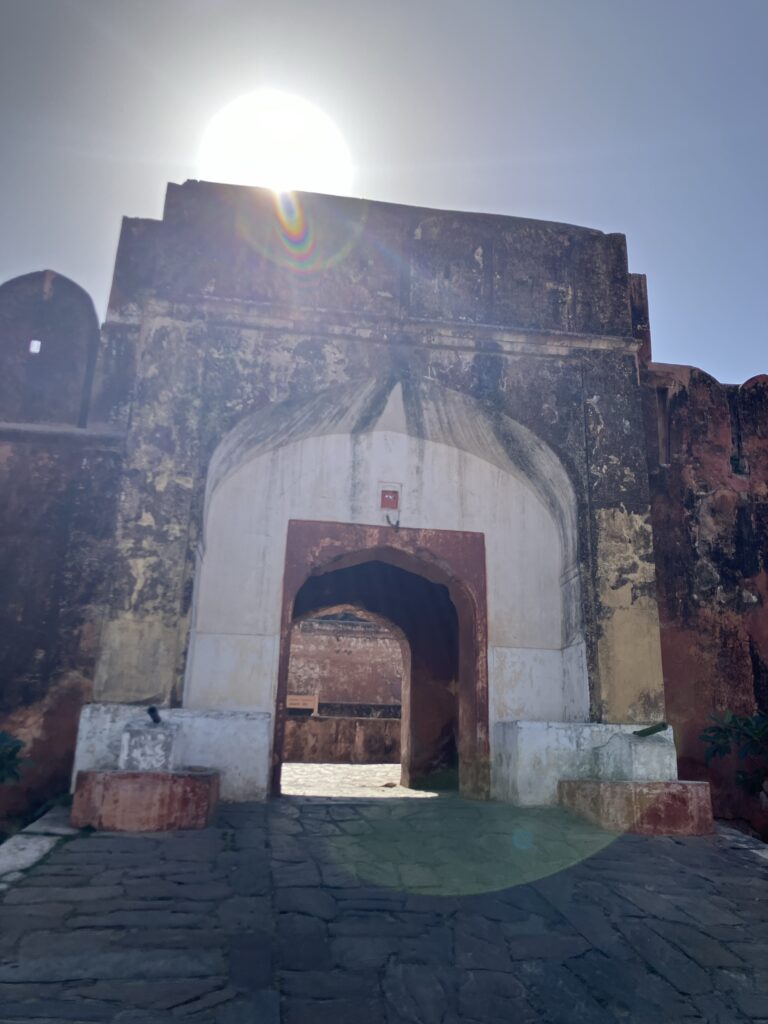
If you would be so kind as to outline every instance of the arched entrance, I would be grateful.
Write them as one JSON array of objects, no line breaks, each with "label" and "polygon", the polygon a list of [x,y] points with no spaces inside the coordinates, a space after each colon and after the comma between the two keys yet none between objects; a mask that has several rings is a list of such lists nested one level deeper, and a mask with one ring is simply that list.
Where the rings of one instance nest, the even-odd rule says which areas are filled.
[{"label": "arched entrance", "polygon": [[[586,722],[591,717],[582,582],[585,564],[577,542],[577,501],[568,476],[555,454],[529,431],[505,417],[494,419],[477,402],[426,381],[397,383],[363,382],[319,396],[309,405],[286,402],[249,416],[221,442],[210,464],[196,575],[183,701],[186,708],[267,716],[269,741],[260,736],[243,767],[258,793],[277,790],[281,722],[286,710],[287,655],[296,598],[306,581],[365,562],[382,562],[447,589],[458,623],[458,703],[461,792],[486,797],[493,760],[493,795],[506,796],[512,778],[530,770],[509,759],[503,726],[510,722]],[[338,593],[322,599],[340,601]]]},{"label": "arched entrance", "polygon": [[[489,767],[484,546],[482,536],[448,531],[397,530],[348,524],[290,521],[288,538],[273,755],[273,794],[279,793],[285,729],[291,629],[294,620],[324,608],[341,607],[359,608],[393,622],[408,641],[411,668],[403,685],[401,739],[402,785],[414,786],[439,773],[443,781],[453,773],[463,794],[483,798],[489,795]],[[457,569],[463,561],[470,579],[460,578]]]}]

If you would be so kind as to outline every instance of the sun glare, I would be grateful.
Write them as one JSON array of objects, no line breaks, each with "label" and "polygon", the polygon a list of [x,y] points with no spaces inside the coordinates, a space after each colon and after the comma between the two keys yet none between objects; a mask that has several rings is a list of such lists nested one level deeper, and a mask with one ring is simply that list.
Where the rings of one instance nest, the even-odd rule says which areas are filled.
[{"label": "sun glare", "polygon": [[303,190],[335,194],[350,194],[354,175],[351,154],[341,133],[331,118],[315,105],[302,98],[273,89],[262,89],[236,98],[214,116],[204,132],[198,156],[198,174],[202,180],[267,187],[279,192]]}]

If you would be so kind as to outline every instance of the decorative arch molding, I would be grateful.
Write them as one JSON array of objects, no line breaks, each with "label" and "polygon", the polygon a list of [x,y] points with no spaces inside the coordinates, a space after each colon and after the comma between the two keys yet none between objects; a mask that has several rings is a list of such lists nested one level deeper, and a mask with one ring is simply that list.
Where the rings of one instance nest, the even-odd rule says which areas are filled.
[{"label": "decorative arch molding", "polygon": [[210,461],[206,487],[204,522],[214,494],[223,483],[248,462],[276,449],[316,436],[337,435],[359,436],[374,431],[387,430],[461,450],[517,477],[533,489],[558,523],[566,570],[575,568],[578,556],[576,495],[570,476],[554,451],[532,431],[503,413],[491,414],[483,404],[467,395],[428,379],[417,380],[408,377],[354,382],[329,389],[300,402],[289,400],[263,408],[243,419],[218,446]]},{"label": "decorative arch molding", "polygon": [[[315,550],[303,560],[298,588],[312,572],[327,572],[357,558],[395,558],[404,532],[422,538],[410,552],[419,556],[418,574],[450,587],[445,572],[452,559],[436,557],[432,539],[439,534],[483,537],[482,562],[485,629],[477,653],[484,666],[486,712],[479,719],[483,745],[492,742],[495,723],[508,720],[585,721],[591,717],[577,532],[577,501],[573,484],[556,454],[528,429],[467,396],[433,382],[391,379],[342,385],[299,404],[290,400],[258,411],[238,424],[213,452],[207,482],[183,702],[187,707],[279,711],[284,631],[294,612],[284,606],[291,557],[290,522],[310,522],[322,529]],[[389,525],[377,498],[388,480],[403,484],[398,521]],[[366,543],[333,542],[333,529],[343,527],[372,532]],[[468,789],[486,791],[490,749],[481,745],[477,780]],[[461,584],[474,567],[453,562],[454,577]],[[479,606],[470,608],[465,618],[479,618]]]}]

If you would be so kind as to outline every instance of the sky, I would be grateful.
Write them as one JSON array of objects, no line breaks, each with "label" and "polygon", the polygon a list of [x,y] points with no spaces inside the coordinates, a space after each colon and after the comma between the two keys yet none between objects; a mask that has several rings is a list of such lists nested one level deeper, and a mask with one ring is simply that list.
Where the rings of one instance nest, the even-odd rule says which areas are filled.
[{"label": "sky", "polygon": [[647,275],[655,360],[698,365],[724,382],[739,383],[768,369],[765,305],[768,210],[768,0],[184,0],[0,0],[0,280],[47,267],[74,279],[92,295],[100,318],[105,312],[122,215],[160,218],[166,182],[198,177],[197,154],[208,122],[222,107],[243,94],[267,86],[305,97],[327,113],[343,133],[357,169],[352,193],[374,200],[554,220],[627,235],[630,269]]}]

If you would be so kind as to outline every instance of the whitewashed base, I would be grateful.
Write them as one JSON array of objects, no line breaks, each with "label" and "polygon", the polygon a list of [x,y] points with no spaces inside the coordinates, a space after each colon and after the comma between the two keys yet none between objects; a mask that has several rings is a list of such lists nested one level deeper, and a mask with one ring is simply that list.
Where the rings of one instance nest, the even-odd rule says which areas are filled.
[{"label": "whitewashed base", "polygon": [[[249,711],[212,711],[159,708],[162,720],[174,728],[172,768],[195,766],[217,769],[221,775],[221,798],[226,801],[266,800],[268,793],[273,727],[271,713]],[[73,773],[73,786],[78,770],[118,769],[124,730],[129,725],[149,724],[144,708],[134,705],[101,703],[86,705],[81,714]]]},{"label": "whitewashed base", "polygon": [[557,804],[557,786],[560,779],[585,779],[651,781],[677,780],[676,754],[671,727],[651,737],[639,738],[633,735],[641,726],[576,722],[505,721],[496,723],[493,730],[492,763],[492,795],[494,799],[522,806],[540,806]]}]

